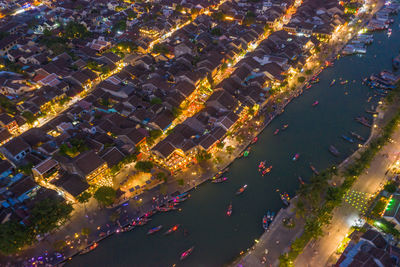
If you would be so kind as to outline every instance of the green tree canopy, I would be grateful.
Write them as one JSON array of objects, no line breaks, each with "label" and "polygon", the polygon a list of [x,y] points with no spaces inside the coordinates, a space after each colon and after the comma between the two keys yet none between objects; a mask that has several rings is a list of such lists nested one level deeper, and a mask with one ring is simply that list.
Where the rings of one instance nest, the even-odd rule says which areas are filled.
[{"label": "green tree canopy", "polygon": [[73,210],[72,205],[64,201],[58,200],[45,199],[36,204],[36,206],[32,209],[31,216],[31,221],[33,225],[35,225],[34,229],[36,234],[43,234],[48,232],[58,227],[62,224],[66,222],[66,220],[70,218],[70,214]]},{"label": "green tree canopy", "polygon": [[106,186],[102,186],[101,188],[100,186],[94,194],[94,198],[101,204],[107,206],[113,204],[116,198],[116,192],[112,187]]},{"label": "green tree canopy", "polygon": [[78,202],[83,204],[84,203],[90,202],[89,201],[92,196],[91,193],[90,193],[86,191],[82,193],[78,196],[77,195],[77,200]]},{"label": "green tree canopy", "polygon": [[150,161],[140,161],[136,163],[135,168],[139,171],[150,173],[152,168],[153,168],[154,164]]}]

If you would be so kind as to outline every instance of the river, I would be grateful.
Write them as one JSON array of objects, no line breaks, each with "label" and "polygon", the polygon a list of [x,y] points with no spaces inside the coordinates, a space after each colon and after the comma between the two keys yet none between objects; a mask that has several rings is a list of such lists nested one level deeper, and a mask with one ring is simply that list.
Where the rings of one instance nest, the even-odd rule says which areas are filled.
[{"label": "river", "polygon": [[[376,105],[378,99],[369,88],[360,84],[363,78],[385,69],[391,70],[391,57],[399,52],[400,34],[398,18],[392,26],[393,34],[389,39],[384,31],[374,34],[374,43],[368,47],[367,55],[342,57],[335,62],[335,66],[325,69],[320,76],[320,83],[313,86],[301,96],[291,102],[283,114],[279,116],[260,134],[257,144],[253,147],[249,157],[237,160],[231,165],[228,174],[229,180],[221,184],[204,183],[191,192],[191,198],[180,206],[183,211],[175,211],[165,214],[157,214],[149,224],[129,232],[113,236],[101,242],[96,250],[86,255],[75,257],[67,266],[173,266],[220,266],[233,260],[242,251],[253,245],[255,241],[263,232],[261,221],[267,210],[278,211],[283,205],[276,190],[287,191],[292,197],[299,186],[298,176],[302,176],[305,181],[312,175],[309,165],[310,161],[319,170],[340,162],[357,148],[357,143],[351,144],[339,137],[343,134],[350,136],[349,131],[354,131],[367,138],[370,130],[353,120],[357,116],[362,115],[371,118],[364,110]],[[176,224],[181,224],[181,230],[167,237],[160,233],[150,236],[145,235],[149,228],[159,225],[165,226],[162,232]],[[257,166],[261,160],[266,160],[268,165],[274,165],[271,173],[263,177],[258,174]],[[184,261],[179,261],[180,254],[191,246],[195,246],[194,252]],[[336,158],[328,152],[328,147],[332,144],[341,152],[341,156]],[[244,184],[248,184],[248,188],[241,196],[235,196],[235,191]],[[277,135],[272,135],[276,128],[280,128],[284,124],[289,124],[288,128]],[[231,217],[226,217],[225,212],[231,201],[233,205],[233,213]],[[297,161],[290,160],[296,152],[301,156]],[[339,78],[350,81],[347,85],[340,85]],[[319,105],[312,108],[312,102],[319,100]],[[333,79],[338,80],[334,86],[328,86]],[[184,235],[183,229],[187,229],[188,235]],[[371,102],[366,101],[372,96]]]}]

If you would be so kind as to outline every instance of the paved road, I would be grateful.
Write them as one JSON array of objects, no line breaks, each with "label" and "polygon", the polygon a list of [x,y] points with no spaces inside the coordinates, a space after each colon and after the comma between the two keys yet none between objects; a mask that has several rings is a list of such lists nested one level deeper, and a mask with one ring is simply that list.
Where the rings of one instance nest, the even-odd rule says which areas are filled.
[{"label": "paved road", "polygon": [[[332,221],[330,225],[324,229],[325,235],[315,242],[310,242],[301,255],[299,255],[295,262],[295,266],[327,266],[334,263],[330,261],[330,257],[334,254],[340,243],[350,231],[350,227],[355,224],[360,217],[360,212],[347,203],[343,203],[343,205],[334,211]],[[352,188],[354,191],[358,191],[373,194],[379,190],[386,182],[390,177],[386,176],[386,173],[389,167],[397,158],[397,154],[400,150],[400,128],[399,126],[391,138],[395,141],[386,145],[375,157],[370,166],[358,179]],[[382,124],[386,122],[390,116],[389,114],[376,123]],[[333,256],[331,260],[336,259]],[[387,113],[391,114],[394,112],[389,112]]]}]

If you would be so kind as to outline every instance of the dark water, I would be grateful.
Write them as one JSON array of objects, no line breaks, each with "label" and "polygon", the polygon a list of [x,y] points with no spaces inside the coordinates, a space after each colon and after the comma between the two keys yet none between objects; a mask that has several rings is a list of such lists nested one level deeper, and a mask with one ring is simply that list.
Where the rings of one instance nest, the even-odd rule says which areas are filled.
[{"label": "dark water", "polygon": [[[229,180],[221,184],[206,183],[191,192],[191,199],[181,205],[182,211],[154,216],[150,224],[127,233],[114,236],[102,242],[96,250],[87,255],[75,257],[68,266],[171,266],[175,263],[179,266],[220,266],[238,256],[240,252],[250,247],[263,231],[261,224],[262,217],[268,209],[276,212],[283,206],[276,188],[293,195],[299,185],[297,177],[301,175],[305,181],[312,175],[309,165],[311,161],[317,169],[321,170],[333,164],[337,164],[357,148],[357,143],[351,144],[341,139],[342,133],[350,136],[349,131],[354,131],[367,138],[370,130],[353,119],[360,115],[371,117],[363,111],[377,102],[378,98],[374,96],[369,104],[367,100],[374,92],[361,84],[361,79],[383,69],[391,69],[391,57],[398,53],[400,48],[400,34],[398,20],[392,25],[393,33],[389,39],[384,32],[374,35],[374,43],[368,47],[367,55],[344,57],[335,62],[335,66],[324,70],[320,76],[320,82],[288,105],[285,112],[274,120],[259,137],[258,143],[254,146],[248,158],[235,161],[231,166],[228,174]],[[150,236],[145,236],[149,228],[162,224],[165,230],[178,223],[190,233],[185,237],[182,230],[169,236],[164,236],[160,233]],[[274,166],[270,174],[263,177],[258,174],[257,167],[261,159]],[[195,246],[194,252],[183,262],[178,261],[180,254],[191,246]],[[334,158],[327,149],[332,143],[341,153],[340,158]],[[235,196],[235,191],[244,184],[248,184],[248,188],[241,196]],[[290,124],[287,129],[274,136],[273,131],[285,124]],[[233,213],[231,217],[224,216],[230,201],[233,205]],[[350,81],[347,85],[339,85],[339,77]],[[300,153],[300,159],[294,163],[291,159],[295,153]],[[328,87],[332,79],[338,80],[334,86]],[[319,106],[311,107],[314,100],[319,100]]]}]

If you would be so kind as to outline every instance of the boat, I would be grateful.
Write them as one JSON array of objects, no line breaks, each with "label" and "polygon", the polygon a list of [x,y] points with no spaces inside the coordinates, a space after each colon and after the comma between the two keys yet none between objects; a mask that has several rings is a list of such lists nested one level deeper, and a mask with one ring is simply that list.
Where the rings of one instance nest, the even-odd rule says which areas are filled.
[{"label": "boat", "polygon": [[348,80],[343,80],[345,81],[341,81],[340,84],[343,85],[347,84],[348,82]]},{"label": "boat", "polygon": [[316,79],[312,79],[310,82],[311,84],[315,84],[319,82],[320,81],[319,78],[314,78]]},{"label": "boat", "polygon": [[180,224],[177,224],[175,225],[169,229],[169,230],[164,233],[164,235],[168,235],[172,233],[177,231],[179,228]]},{"label": "boat", "polygon": [[269,226],[268,223],[268,219],[267,215],[265,215],[263,216],[262,225],[264,230],[267,230]]},{"label": "boat", "polygon": [[151,228],[147,233],[147,235],[150,235],[155,233],[161,230],[163,226],[161,225],[158,226],[153,228]]},{"label": "boat", "polygon": [[251,150],[251,147],[247,147],[249,148],[243,152],[243,156],[246,157],[248,156]]},{"label": "boat", "polygon": [[174,205],[176,205],[187,200],[188,198],[189,197],[184,197],[186,198],[174,199],[173,200]]},{"label": "boat", "polygon": [[319,175],[319,173],[315,167],[310,163],[310,167],[313,172],[317,175]]},{"label": "boat", "polygon": [[354,119],[363,125],[367,127],[371,128],[371,123],[364,117],[358,117]]},{"label": "boat", "polygon": [[305,183],[300,175],[299,177],[298,175],[298,179],[300,183],[300,184],[304,185]]},{"label": "boat", "polygon": [[147,218],[142,218],[138,220],[136,224],[138,226],[142,226],[148,223],[151,219]]},{"label": "boat", "polygon": [[308,84],[306,87],[306,89],[310,89],[312,85],[313,84]]},{"label": "boat", "polygon": [[330,84],[330,86],[333,86],[335,84],[336,80],[334,79],[333,79]]},{"label": "boat", "polygon": [[274,135],[277,135],[279,133],[279,129],[277,129],[274,131]]},{"label": "boat", "polygon": [[286,124],[284,125],[283,126],[281,130],[283,130],[288,129],[286,128],[290,125]]},{"label": "boat", "polygon": [[358,134],[354,132],[350,131],[350,134],[355,137],[359,140],[361,141],[365,141],[365,138]]},{"label": "boat", "polygon": [[268,230],[268,229],[274,218],[275,214],[274,212],[267,211],[267,213],[268,214],[264,215],[263,219],[262,223],[263,221],[263,226],[264,230]]},{"label": "boat", "polygon": [[214,179],[210,182],[215,183],[220,183],[225,181],[229,179],[227,177],[223,177],[221,178]]},{"label": "boat", "polygon": [[135,227],[135,225],[131,224],[128,225],[122,228],[122,232],[128,232],[134,229]]},{"label": "boat", "polygon": [[258,141],[258,137],[254,137],[251,142],[251,144],[253,144],[257,142]]},{"label": "boat", "polygon": [[350,143],[354,143],[354,140],[351,138],[345,135],[340,136],[345,140],[349,142]]},{"label": "boat", "polygon": [[314,101],[316,102],[313,102],[312,106],[314,107],[318,105],[319,103],[319,101]]},{"label": "boat", "polygon": [[96,248],[98,247],[98,243],[94,242],[93,244],[89,246],[82,250],[79,254],[82,255],[86,254],[92,251]]},{"label": "boat", "polygon": [[261,161],[258,167],[259,167],[259,172],[260,170],[265,168],[266,161]]},{"label": "boat", "polygon": [[226,214],[228,217],[231,216],[232,212],[232,203],[230,203],[226,212]]},{"label": "boat", "polygon": [[194,246],[190,248],[181,254],[180,259],[180,260],[184,260],[186,258],[193,252],[194,248]]},{"label": "boat", "polygon": [[238,189],[238,192],[237,190],[236,195],[240,195],[241,194],[246,190],[247,186],[247,184],[245,184],[245,185]]},{"label": "boat", "polygon": [[263,170],[262,174],[263,176],[271,171],[272,167],[272,165],[267,168]]},{"label": "boat", "polygon": [[156,214],[157,210],[152,210],[144,214],[144,217],[149,218],[155,214]]},{"label": "boat", "polygon": [[292,160],[294,161],[298,160],[298,159],[300,155],[297,153],[293,156]]},{"label": "boat", "polygon": [[336,149],[337,148],[332,145],[330,145],[329,150],[334,156],[339,156],[340,154],[340,152]]},{"label": "boat", "polygon": [[290,199],[289,195],[285,192],[283,193],[281,193],[280,196],[283,203],[287,206],[289,205]]}]

